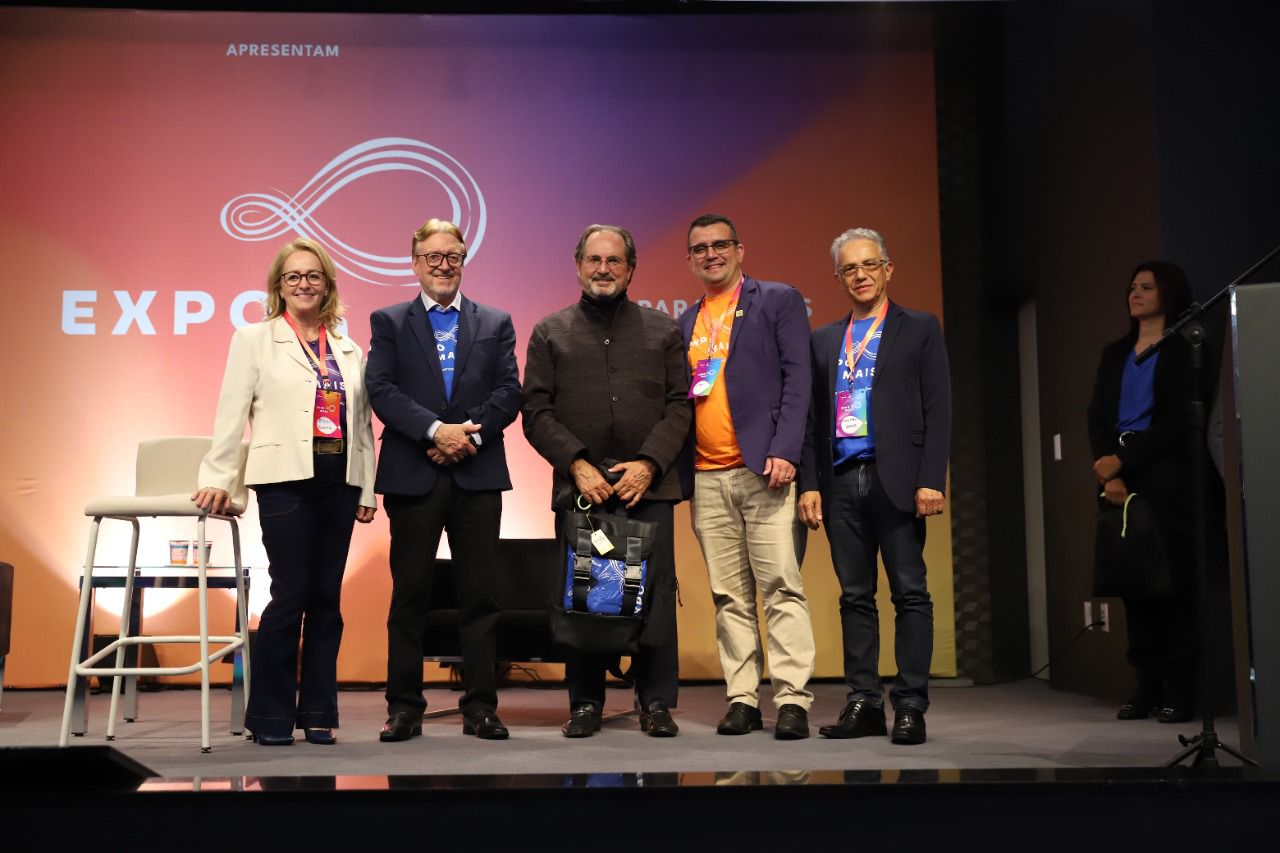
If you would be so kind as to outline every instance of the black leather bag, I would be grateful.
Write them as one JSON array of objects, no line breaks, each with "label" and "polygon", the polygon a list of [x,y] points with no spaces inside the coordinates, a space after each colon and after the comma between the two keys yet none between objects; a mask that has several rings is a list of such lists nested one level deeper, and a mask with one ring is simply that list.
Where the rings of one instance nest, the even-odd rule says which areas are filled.
[{"label": "black leather bag", "polygon": [[1130,494],[1123,506],[1117,506],[1100,498],[1095,551],[1095,568],[1093,595],[1100,597],[1156,598],[1172,593],[1172,577],[1152,506],[1142,495]]}]

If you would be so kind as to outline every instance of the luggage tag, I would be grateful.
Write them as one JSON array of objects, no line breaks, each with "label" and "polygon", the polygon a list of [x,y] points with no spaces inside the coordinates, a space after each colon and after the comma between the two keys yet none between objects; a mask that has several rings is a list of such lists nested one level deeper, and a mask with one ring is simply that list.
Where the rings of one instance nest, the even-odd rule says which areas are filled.
[{"label": "luggage tag", "polygon": [[688,395],[689,399],[709,396],[720,373],[724,362],[724,357],[699,359],[696,363]]},{"label": "luggage tag", "polygon": [[867,389],[841,390],[836,394],[836,435],[840,438],[866,437],[868,433],[867,412]]},{"label": "luggage tag", "polygon": [[612,550],[614,546],[602,529],[597,529],[592,532],[591,541],[593,546],[601,555],[606,554]]},{"label": "luggage tag", "polygon": [[590,516],[592,505],[588,499],[584,505],[584,496],[580,494],[576,501],[577,508],[585,515],[589,525],[593,528],[591,539],[593,548],[601,555],[607,554],[615,548],[602,528],[596,528]]}]

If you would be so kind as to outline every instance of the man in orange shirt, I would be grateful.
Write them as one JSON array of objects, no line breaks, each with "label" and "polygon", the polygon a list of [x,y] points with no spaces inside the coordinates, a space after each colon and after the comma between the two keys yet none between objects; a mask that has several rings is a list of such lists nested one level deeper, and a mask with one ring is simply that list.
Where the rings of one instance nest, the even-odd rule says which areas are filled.
[{"label": "man in orange shirt", "polygon": [[803,297],[792,286],[745,277],[741,268],[745,250],[730,219],[710,213],[692,221],[688,238],[688,261],[706,294],[679,319],[691,371],[690,394],[695,403],[692,464],[684,467],[686,491],[693,493],[692,520],[706,561],[716,610],[718,649],[726,680],[729,711],[716,728],[720,734],[737,735],[764,728],[757,695],[764,663],[756,607],[757,587],[764,602],[779,740],[809,737],[807,714],[814,698],[807,689],[816,649],[796,551],[796,468],[800,461],[811,392],[810,333]]}]

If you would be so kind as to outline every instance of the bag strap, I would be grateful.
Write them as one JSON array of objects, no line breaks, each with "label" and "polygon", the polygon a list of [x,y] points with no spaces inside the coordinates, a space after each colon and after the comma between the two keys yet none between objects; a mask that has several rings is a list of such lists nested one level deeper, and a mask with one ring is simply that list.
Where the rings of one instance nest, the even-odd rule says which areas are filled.
[{"label": "bag strap", "polygon": [[587,597],[592,584],[591,570],[592,566],[592,554],[591,529],[579,527],[577,531],[577,537],[575,547],[575,557],[573,570],[572,603],[573,610],[585,612],[588,610]]},{"label": "bag strap", "polygon": [[636,602],[640,594],[643,576],[642,538],[635,536],[627,536],[625,566],[623,578],[621,603],[619,614],[626,616],[634,616],[636,609]]}]

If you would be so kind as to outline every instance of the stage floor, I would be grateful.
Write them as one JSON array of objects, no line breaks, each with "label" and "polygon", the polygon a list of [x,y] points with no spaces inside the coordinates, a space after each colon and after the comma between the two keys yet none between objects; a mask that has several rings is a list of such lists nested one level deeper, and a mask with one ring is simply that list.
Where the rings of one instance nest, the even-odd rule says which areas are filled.
[{"label": "stage floor", "polygon": [[[1038,680],[993,686],[934,687],[928,719],[928,743],[916,747],[893,746],[886,737],[838,741],[817,737],[817,725],[833,721],[845,703],[843,684],[815,684],[816,703],[809,719],[814,736],[804,741],[776,741],[771,734],[774,712],[771,702],[764,703],[766,731],[739,737],[718,736],[714,726],[725,709],[722,685],[684,686],[674,715],[682,731],[675,739],[644,737],[634,717],[617,718],[591,739],[566,740],[558,728],[568,714],[564,689],[503,688],[499,713],[512,732],[509,741],[482,741],[462,735],[460,717],[453,715],[425,720],[423,737],[400,743],[381,744],[376,737],[386,714],[381,692],[345,690],[339,696],[342,724],[337,745],[265,748],[228,733],[229,690],[213,691],[213,751],[203,755],[199,749],[199,694],[192,690],[144,691],[140,696],[139,721],[120,725],[114,747],[162,777],[469,775],[877,770],[1091,768],[1158,767],[1182,750],[1177,736],[1198,733],[1200,722],[1169,726],[1152,720],[1123,722],[1115,719],[1115,704],[1054,690]],[[0,747],[57,745],[63,691],[6,690],[0,715]],[[108,695],[91,696],[89,734],[72,740],[72,746],[104,744]],[[427,691],[432,710],[455,706],[459,694],[442,687]],[[1225,744],[1240,745],[1235,717],[1217,720],[1217,732]],[[606,712],[627,710],[631,701],[624,689],[610,689]],[[1223,766],[1238,764],[1224,754]]]}]

